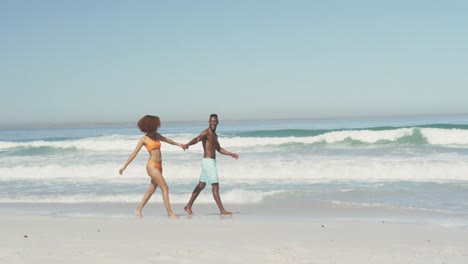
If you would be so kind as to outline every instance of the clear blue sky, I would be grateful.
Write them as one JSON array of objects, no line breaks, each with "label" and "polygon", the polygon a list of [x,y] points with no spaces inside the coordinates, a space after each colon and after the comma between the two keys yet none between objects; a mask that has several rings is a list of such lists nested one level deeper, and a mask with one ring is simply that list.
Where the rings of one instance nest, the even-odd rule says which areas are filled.
[{"label": "clear blue sky", "polygon": [[346,0],[332,1],[266,1],[144,1],[0,0],[0,53],[1,125],[115,122],[134,122],[144,114],[158,115],[165,121],[204,121],[214,111],[224,120],[349,117],[401,115],[468,114],[468,1],[402,1]]}]

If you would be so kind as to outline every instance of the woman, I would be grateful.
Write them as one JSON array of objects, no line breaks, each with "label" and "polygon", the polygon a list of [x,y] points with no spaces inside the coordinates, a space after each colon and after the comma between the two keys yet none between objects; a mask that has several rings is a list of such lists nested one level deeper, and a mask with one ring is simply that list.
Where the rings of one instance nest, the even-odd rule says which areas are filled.
[{"label": "woman", "polygon": [[163,201],[167,211],[168,217],[173,218],[177,217],[171,210],[169,198],[169,190],[162,173],[162,157],[160,148],[161,144],[161,141],[178,146],[185,150],[185,146],[161,135],[157,131],[160,126],[160,119],[156,116],[146,115],[139,120],[138,127],[142,132],[146,133],[139,141],[134,151],[130,155],[123,167],[119,171],[121,176],[126,168],[137,155],[143,146],[145,146],[150,155],[149,159],[146,165],[147,172],[151,179],[151,183],[141,202],[136,211],[137,216],[142,217],[142,210],[158,186],[161,188]]}]

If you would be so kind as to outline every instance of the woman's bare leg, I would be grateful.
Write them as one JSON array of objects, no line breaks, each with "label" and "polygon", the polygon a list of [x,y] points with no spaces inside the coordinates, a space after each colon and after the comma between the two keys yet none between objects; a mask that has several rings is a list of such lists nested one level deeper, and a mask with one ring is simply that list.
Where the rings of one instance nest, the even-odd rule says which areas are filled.
[{"label": "woman's bare leg", "polygon": [[169,194],[169,189],[166,182],[161,173],[157,168],[153,167],[147,167],[148,174],[149,174],[152,179],[156,184],[156,185],[160,187],[162,194],[163,201],[167,211],[169,217],[172,218],[176,218],[177,216],[178,215],[174,214],[172,210],[170,205]]},{"label": "woman's bare leg", "polygon": [[142,212],[143,208],[149,200],[154,193],[158,185],[152,180],[147,191],[144,195],[141,202],[136,211],[136,215],[139,217],[143,217]]}]

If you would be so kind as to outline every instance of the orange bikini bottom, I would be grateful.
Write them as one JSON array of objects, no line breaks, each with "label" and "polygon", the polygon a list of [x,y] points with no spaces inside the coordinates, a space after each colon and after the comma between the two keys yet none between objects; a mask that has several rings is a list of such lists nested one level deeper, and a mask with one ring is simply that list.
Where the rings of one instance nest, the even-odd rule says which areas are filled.
[{"label": "orange bikini bottom", "polygon": [[147,166],[154,166],[160,170],[162,173],[162,164],[161,162],[149,161],[148,160]]}]

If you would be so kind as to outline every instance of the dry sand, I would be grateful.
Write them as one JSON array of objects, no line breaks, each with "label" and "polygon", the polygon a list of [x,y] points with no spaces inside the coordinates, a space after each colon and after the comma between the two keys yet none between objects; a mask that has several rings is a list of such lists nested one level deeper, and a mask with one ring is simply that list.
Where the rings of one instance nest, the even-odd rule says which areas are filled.
[{"label": "dry sand", "polygon": [[317,219],[306,217],[261,217],[236,215],[226,218],[212,214],[190,217],[183,215],[178,219],[167,219],[163,217],[127,218],[95,217],[71,217],[18,214],[4,214],[0,215],[0,264],[33,263],[61,264],[66,263],[241,263],[307,263],[326,264],[331,263],[368,264],[412,264],[468,264],[468,232],[467,228],[445,227],[439,225],[382,221],[335,220]]}]

